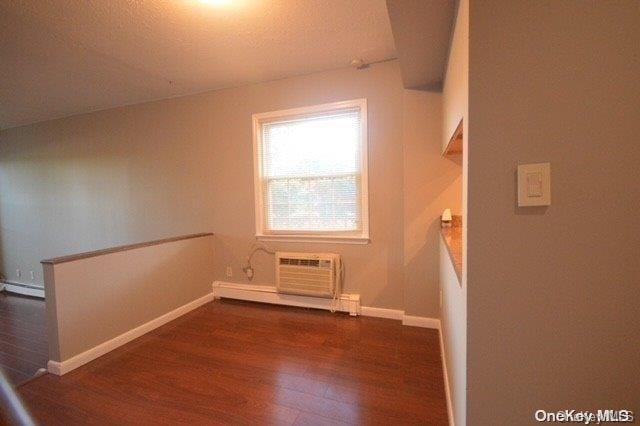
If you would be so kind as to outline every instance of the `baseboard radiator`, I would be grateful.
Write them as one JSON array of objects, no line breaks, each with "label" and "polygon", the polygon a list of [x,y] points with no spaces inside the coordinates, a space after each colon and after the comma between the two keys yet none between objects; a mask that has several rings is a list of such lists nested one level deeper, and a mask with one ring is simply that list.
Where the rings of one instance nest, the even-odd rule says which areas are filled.
[{"label": "baseboard radiator", "polygon": [[214,285],[214,297],[236,299],[267,303],[329,310],[333,312],[338,311],[348,312],[354,316],[360,314],[360,295],[341,294],[343,271],[340,254],[325,253],[275,252],[275,266],[276,286],[249,285],[219,282]]},{"label": "baseboard radiator", "polygon": [[4,280],[0,282],[0,291],[5,291],[11,293],[28,296],[41,298],[45,298],[44,287],[29,284],[19,283],[11,281]]},{"label": "baseboard radiator", "polygon": [[217,281],[213,286],[213,290],[214,298],[218,299],[223,298],[281,305],[301,307],[328,310],[334,310],[340,312],[347,312],[353,316],[361,315],[360,294],[349,294],[341,293],[334,300],[327,297],[319,297],[279,293],[276,286],[241,284]]}]

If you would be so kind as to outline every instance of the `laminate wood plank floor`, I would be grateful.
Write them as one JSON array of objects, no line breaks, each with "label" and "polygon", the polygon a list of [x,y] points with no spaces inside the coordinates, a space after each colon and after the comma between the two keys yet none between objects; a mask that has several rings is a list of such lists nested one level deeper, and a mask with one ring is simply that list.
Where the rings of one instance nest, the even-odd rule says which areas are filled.
[{"label": "laminate wood plank floor", "polygon": [[399,321],[334,314],[324,311],[223,300],[209,303],[62,377],[47,374],[25,384],[18,389],[35,418],[43,425],[96,424],[272,424],[284,425],[403,424],[447,425],[447,416],[438,331],[404,326]]},{"label": "laminate wood plank floor", "polygon": [[48,351],[45,318],[45,302],[41,299],[0,292],[0,366],[11,383],[16,386],[32,378],[40,368],[45,368],[48,358]]}]

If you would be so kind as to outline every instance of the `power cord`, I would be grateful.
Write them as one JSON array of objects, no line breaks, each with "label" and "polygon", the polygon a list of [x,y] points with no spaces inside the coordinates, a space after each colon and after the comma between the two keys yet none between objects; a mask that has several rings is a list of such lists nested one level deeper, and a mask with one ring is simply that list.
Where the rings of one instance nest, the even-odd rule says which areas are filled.
[{"label": "power cord", "polygon": [[251,247],[249,254],[246,259],[247,265],[246,267],[242,268],[243,272],[246,274],[249,281],[252,281],[254,275],[254,271],[251,264],[251,260],[254,254],[258,251],[262,251],[268,254],[275,255],[276,252],[268,248],[265,244],[258,242],[254,242]]},{"label": "power cord", "polygon": [[[248,265],[241,269],[245,272],[249,281],[252,281],[254,275],[254,271],[251,262],[253,256],[256,252],[261,251],[275,256],[276,252],[270,249],[265,244],[258,242],[254,242],[251,247],[249,254],[246,259],[247,264]],[[336,266],[336,279],[337,277],[336,284],[333,294],[330,310],[334,314],[336,311],[336,305],[342,289],[342,284],[344,281],[346,270],[340,256]]]},{"label": "power cord", "polygon": [[340,256],[336,269],[336,276],[339,277],[339,280],[336,280],[336,285],[335,287],[330,310],[334,314],[336,311],[336,304],[339,294],[341,293],[342,285],[345,275],[345,270],[344,266],[342,262],[342,258]]}]

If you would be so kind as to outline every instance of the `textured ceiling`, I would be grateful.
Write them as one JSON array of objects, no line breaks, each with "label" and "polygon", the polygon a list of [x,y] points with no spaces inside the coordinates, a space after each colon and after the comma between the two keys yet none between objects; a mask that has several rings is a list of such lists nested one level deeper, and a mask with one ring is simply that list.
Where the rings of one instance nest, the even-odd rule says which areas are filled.
[{"label": "textured ceiling", "polygon": [[218,7],[196,0],[0,0],[0,129],[89,111],[232,86],[275,79],[345,66],[356,56],[371,62],[396,57],[395,47],[384,0],[228,0],[226,5]]},{"label": "textured ceiling", "polygon": [[403,83],[406,88],[440,91],[442,86],[453,25],[456,6],[456,0],[387,0],[387,6],[402,73]]}]

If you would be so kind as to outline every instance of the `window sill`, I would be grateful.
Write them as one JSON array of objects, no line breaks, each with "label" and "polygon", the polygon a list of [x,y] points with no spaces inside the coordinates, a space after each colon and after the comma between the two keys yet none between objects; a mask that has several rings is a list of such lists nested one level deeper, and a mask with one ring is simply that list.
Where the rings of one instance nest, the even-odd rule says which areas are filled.
[{"label": "window sill", "polygon": [[368,244],[371,242],[369,237],[340,236],[322,235],[298,235],[284,234],[280,235],[274,234],[269,235],[257,234],[256,239],[260,241],[286,242],[309,243],[320,243],[343,244],[358,244],[363,245]]}]

